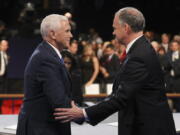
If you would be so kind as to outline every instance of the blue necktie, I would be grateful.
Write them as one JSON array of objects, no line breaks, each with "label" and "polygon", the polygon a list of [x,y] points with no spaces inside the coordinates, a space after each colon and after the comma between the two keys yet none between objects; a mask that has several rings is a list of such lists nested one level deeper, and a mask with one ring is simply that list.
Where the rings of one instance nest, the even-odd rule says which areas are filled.
[{"label": "blue necktie", "polygon": [[60,58],[60,61],[63,65],[64,63],[64,62],[63,58]]}]

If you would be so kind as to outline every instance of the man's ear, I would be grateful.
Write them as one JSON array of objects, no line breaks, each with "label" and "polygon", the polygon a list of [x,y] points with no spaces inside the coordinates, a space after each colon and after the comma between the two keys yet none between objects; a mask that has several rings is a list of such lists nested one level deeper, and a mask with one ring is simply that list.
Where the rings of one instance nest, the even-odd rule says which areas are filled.
[{"label": "man's ear", "polygon": [[51,39],[55,39],[55,33],[52,29],[49,33]]},{"label": "man's ear", "polygon": [[124,26],[126,33],[129,34],[131,33],[131,27],[126,23],[125,22]]}]

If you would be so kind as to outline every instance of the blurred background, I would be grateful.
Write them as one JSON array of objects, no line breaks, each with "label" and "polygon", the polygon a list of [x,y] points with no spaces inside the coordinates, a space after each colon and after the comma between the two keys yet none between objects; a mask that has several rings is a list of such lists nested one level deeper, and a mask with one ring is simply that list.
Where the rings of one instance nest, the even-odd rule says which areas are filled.
[{"label": "blurred background", "polygon": [[[179,32],[180,26],[180,0],[169,0],[161,1],[153,0],[149,1],[145,0],[140,1],[128,0],[14,0],[0,0],[0,15],[2,20],[6,22],[6,25],[10,28],[17,28],[17,26],[21,26],[17,23],[22,19],[23,13],[21,12],[25,11],[25,6],[29,11],[25,16],[33,17],[29,20],[34,21],[38,21],[46,15],[50,13],[58,13],[62,14],[66,12],[71,12],[73,16],[73,20],[77,23],[77,32],[87,32],[90,27],[94,28],[99,32],[102,37],[106,39],[110,39],[112,35],[111,36],[112,29],[111,24],[112,26],[112,20],[115,12],[119,9],[126,6],[133,6],[139,9],[144,13],[146,20],[146,25],[147,25],[146,29],[154,31],[159,33],[162,32],[166,32],[175,34]],[[32,8],[26,4],[29,2],[34,6]]]},{"label": "blurred background", "polygon": [[161,42],[161,38],[160,37],[162,33],[166,33],[172,37],[180,32],[180,0],[169,0],[161,1],[153,0],[149,1],[145,0],[140,1],[126,0],[110,0],[112,1],[104,0],[14,0],[0,0],[0,24],[1,28],[0,37],[1,40],[6,39],[8,42],[9,49],[7,51],[9,55],[10,60],[8,64],[7,76],[10,85],[6,86],[8,90],[14,90],[13,92],[19,91],[22,87],[22,82],[24,69],[27,61],[32,52],[37,45],[41,40],[39,29],[41,20],[47,15],[53,13],[65,14],[67,11],[71,14],[70,16],[72,24],[72,32],[75,40],[85,40],[89,37],[85,36],[91,33],[95,33],[99,35],[103,41],[107,41],[113,39],[112,34],[112,24],[114,13],[119,9],[126,6],[132,6],[137,8],[143,12],[145,16],[146,20],[146,26],[147,36],[152,37]]},{"label": "blurred background", "polygon": [[[82,93],[85,93],[85,86],[92,84],[99,84],[101,89],[100,93],[106,93],[107,89],[106,84],[112,84],[115,76],[118,70],[118,65],[123,54],[124,46],[116,43],[112,34],[113,30],[112,25],[114,13],[121,8],[128,6],[132,6],[138,8],[144,14],[146,21],[146,28],[143,33],[152,44],[156,51],[161,63],[163,71],[164,70],[167,89],[167,93],[180,93],[180,59],[179,55],[180,50],[180,0],[166,0],[162,1],[152,0],[143,0],[139,1],[129,0],[0,0],[0,49],[1,53],[0,76],[0,93],[23,93],[23,78],[24,70],[28,60],[36,46],[42,41],[39,28],[40,28],[41,19],[50,14],[55,13],[66,15],[70,22],[72,29],[73,37],[70,48],[66,48],[74,55],[76,66],[76,70],[72,69],[70,71],[75,80],[79,80],[82,82],[74,82],[74,84],[82,84],[79,86],[74,86],[79,91],[81,91],[78,96],[82,103]],[[170,101],[170,104],[175,111],[180,111],[180,101]],[[95,57],[98,63],[94,63],[91,59]],[[84,62],[88,59],[90,59],[88,66]],[[73,59],[71,58],[69,63],[73,63]],[[95,70],[93,64],[98,65]],[[64,56],[65,57],[70,55],[65,53]],[[178,108],[174,107],[177,102]],[[175,55],[177,51],[178,55],[174,56]],[[112,60],[112,55],[115,55]]]}]

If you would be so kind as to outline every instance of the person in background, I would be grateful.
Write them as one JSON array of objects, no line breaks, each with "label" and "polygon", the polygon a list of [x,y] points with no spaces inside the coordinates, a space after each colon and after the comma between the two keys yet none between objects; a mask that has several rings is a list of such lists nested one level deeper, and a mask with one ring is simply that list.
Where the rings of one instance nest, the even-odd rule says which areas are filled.
[{"label": "person in background", "polygon": [[99,72],[99,62],[97,58],[94,53],[91,45],[86,45],[83,50],[83,52],[80,62],[82,74],[83,85],[86,86],[88,86],[92,84],[96,81],[97,76]]},{"label": "person in background", "polygon": [[146,31],[145,30],[144,35],[150,43],[151,42],[154,40],[154,32],[152,31]]},{"label": "person in background", "polygon": [[70,47],[69,45],[68,49],[71,53],[73,55],[77,55],[78,47],[78,42],[75,40],[74,40],[70,43]]},{"label": "person in background", "polygon": [[[172,93],[171,87],[169,86],[171,86],[170,73],[169,75],[170,71],[170,67],[171,69],[169,62],[168,64],[168,59],[166,53],[165,48],[162,46],[156,41],[152,41],[151,44],[154,49],[155,50],[157,55],[159,59],[159,61],[161,65],[162,71],[163,69],[164,77],[166,92],[168,93]],[[169,98],[168,101],[169,106],[172,112],[173,112],[174,108],[173,106],[173,102],[172,99]]]},{"label": "person in background", "polygon": [[76,69],[78,70],[79,74],[81,74],[80,65],[80,56],[77,54],[78,50],[78,42],[75,40],[73,40],[70,44],[69,48],[68,46],[68,51],[72,54],[76,62]]},{"label": "person in background", "polygon": [[161,36],[161,47],[162,45],[165,49],[166,53],[169,51],[169,47],[170,37],[167,33],[163,33]]},{"label": "person in background", "polygon": [[174,35],[173,37],[173,41],[177,41],[180,45],[180,34],[178,35]]},{"label": "person in background", "polygon": [[78,106],[82,106],[83,104],[83,97],[82,84],[82,80],[81,75],[78,71],[77,73],[77,62],[73,55],[68,51],[66,50],[65,50],[61,51],[61,52],[64,62],[65,66],[67,69],[71,77],[72,87],[72,101],[73,99]]},{"label": "person in background", "polygon": [[9,55],[8,57],[7,51],[9,47],[9,44],[7,40],[4,40],[0,41],[0,93],[6,93],[7,91],[7,79],[6,77],[7,73],[7,68],[9,60]]},{"label": "person in background", "polygon": [[152,41],[151,44],[154,49],[158,55],[159,47],[160,49],[160,44],[156,41]]}]

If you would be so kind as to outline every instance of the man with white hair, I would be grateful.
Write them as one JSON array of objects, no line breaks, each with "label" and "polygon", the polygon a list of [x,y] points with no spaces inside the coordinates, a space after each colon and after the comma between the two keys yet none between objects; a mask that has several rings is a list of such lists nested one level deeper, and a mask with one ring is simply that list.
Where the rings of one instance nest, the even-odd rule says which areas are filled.
[{"label": "man with white hair", "polygon": [[71,135],[70,123],[60,123],[59,121],[55,120],[53,116],[54,108],[61,107],[67,108],[70,107],[71,97],[71,83],[70,78],[67,72],[62,59],[60,52],[64,47],[68,47],[71,37],[72,39],[71,28],[68,20],[65,16],[54,14],[45,17],[42,21],[40,30],[43,40],[35,50],[29,60],[25,70],[24,77],[24,102],[21,108],[20,114],[19,114],[17,130],[17,135],[41,135],[39,134],[48,135]]}]

